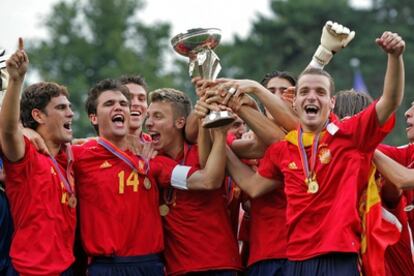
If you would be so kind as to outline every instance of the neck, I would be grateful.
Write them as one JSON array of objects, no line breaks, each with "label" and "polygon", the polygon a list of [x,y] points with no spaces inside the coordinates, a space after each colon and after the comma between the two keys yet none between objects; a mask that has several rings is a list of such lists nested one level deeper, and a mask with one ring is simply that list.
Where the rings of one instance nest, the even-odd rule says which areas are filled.
[{"label": "neck", "polygon": [[123,151],[125,151],[127,149],[127,145],[126,136],[114,137],[109,137],[99,136],[105,139],[118,148]]},{"label": "neck", "polygon": [[47,148],[50,154],[50,155],[55,156],[59,153],[61,146],[61,144],[57,144],[49,140],[50,141],[45,141]]},{"label": "neck", "polygon": [[164,149],[165,153],[173,159],[175,160],[180,157],[183,156],[185,142],[182,136],[181,136],[174,140],[174,142],[166,149]]},{"label": "neck", "polygon": [[323,131],[326,126],[328,121],[327,121],[322,124],[317,126],[306,126],[301,124],[301,129],[302,127],[303,132],[316,134],[321,132],[322,131]]},{"label": "neck", "polygon": [[129,134],[132,135],[136,136],[140,136],[142,132],[142,128],[140,127],[136,129],[129,129]]},{"label": "neck", "polygon": [[57,143],[53,141],[50,136],[49,138],[49,132],[41,128],[39,128],[35,131],[37,131],[40,136],[41,136],[45,143],[50,155],[55,156],[59,153],[62,143]]}]

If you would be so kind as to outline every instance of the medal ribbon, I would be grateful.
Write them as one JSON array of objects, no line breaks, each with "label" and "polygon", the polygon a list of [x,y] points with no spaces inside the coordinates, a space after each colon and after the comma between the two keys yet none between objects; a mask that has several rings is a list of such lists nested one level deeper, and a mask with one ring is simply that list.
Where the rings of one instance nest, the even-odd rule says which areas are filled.
[{"label": "medal ribbon", "polygon": [[[298,138],[298,142],[300,158],[301,158],[302,165],[306,178],[306,182],[308,185],[308,181],[313,180],[316,178],[315,171],[316,157],[318,148],[319,140],[321,132],[318,132],[320,133],[314,135],[314,138],[312,143],[311,160],[310,165],[309,167],[309,163],[303,142],[303,131],[301,127],[299,127],[298,134],[299,132]],[[327,121],[324,127],[325,128],[329,121]]]},{"label": "medal ribbon", "polygon": [[50,158],[56,171],[57,171],[59,178],[64,185],[66,191],[71,194],[75,194],[74,187],[73,177],[71,173],[72,173],[73,163],[73,154],[70,146],[68,144],[66,149],[67,157],[67,161],[68,163],[66,173],[66,178],[65,176],[61,170],[56,160],[53,156],[49,154],[49,158]]},{"label": "medal ribbon", "polygon": [[[117,148],[117,147],[107,140],[105,138],[99,137],[97,142],[107,150],[120,159],[130,167],[133,171],[137,171],[140,172],[138,168],[130,157],[122,151]],[[149,164],[148,160],[145,160],[145,173],[147,173],[149,169]]]},{"label": "medal ribbon", "polygon": [[[174,202],[175,200],[175,189],[171,186],[164,190],[163,197],[166,204],[170,204]],[[184,146],[184,156],[180,163],[180,165],[184,165],[186,163],[189,151],[191,150],[192,145],[185,143]]]}]

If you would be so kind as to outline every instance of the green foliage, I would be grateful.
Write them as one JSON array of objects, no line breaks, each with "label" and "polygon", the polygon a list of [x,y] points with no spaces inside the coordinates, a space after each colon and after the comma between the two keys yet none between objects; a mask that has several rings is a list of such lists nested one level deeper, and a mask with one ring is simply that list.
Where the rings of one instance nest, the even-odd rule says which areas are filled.
[{"label": "green foliage", "polygon": [[[375,98],[381,95],[386,65],[386,55],[375,45],[375,38],[380,36],[384,30],[396,31],[404,38],[408,46],[404,56],[406,68],[406,95],[397,117],[396,129],[385,142],[393,144],[401,144],[407,141],[404,132],[405,125],[403,113],[411,104],[414,99],[411,92],[414,88],[414,79],[408,74],[414,70],[414,52],[410,51],[410,46],[414,44],[414,35],[412,31],[414,23],[414,0],[373,0],[372,8],[363,10],[351,6],[347,0],[274,0],[269,2],[272,10],[272,16],[258,15],[247,38],[235,36],[232,42],[221,44],[216,51],[221,59],[223,69],[220,76],[261,80],[265,73],[275,70],[286,70],[298,75],[309,62],[319,42],[322,27],[327,20],[337,21],[356,31],[356,37],[347,48],[336,55],[326,69],[331,73],[335,80],[337,90],[352,88],[353,69],[350,65],[350,60],[357,57],[360,61],[360,68],[371,95]],[[83,104],[87,89],[97,81],[107,77],[117,77],[122,74],[142,74],[147,80],[151,89],[161,87],[172,86],[190,93],[194,102],[196,98],[189,78],[187,61],[169,50],[168,54],[174,59],[173,70],[165,67],[165,51],[169,49],[170,27],[166,22],[147,27],[140,20],[138,11],[143,7],[143,0],[67,0],[56,4],[44,23],[50,35],[46,41],[31,41],[29,52],[33,66],[37,69],[45,80],[56,81],[68,86],[71,92],[71,98],[76,110],[83,114]],[[84,114],[75,124],[75,132],[77,136],[93,132]]]},{"label": "green foliage", "polygon": [[93,133],[85,114],[83,105],[88,90],[94,83],[105,78],[116,78],[124,74],[140,74],[144,76],[151,87],[169,86],[173,84],[172,77],[162,72],[164,51],[168,46],[170,27],[168,23],[160,23],[155,26],[146,26],[137,19],[137,12],[142,8],[143,4],[141,0],[100,0],[82,1],[76,0],[74,1],[63,1],[56,4],[44,23],[50,35],[47,40],[39,41],[32,41],[28,51],[31,58],[31,62],[45,80],[58,82],[67,86],[71,94],[71,100],[79,118],[75,121],[74,128],[75,136],[85,136]]},{"label": "green foliage", "polygon": [[365,10],[357,9],[349,5],[348,1],[342,0],[316,0],[312,1],[302,0],[272,0],[270,5],[273,13],[270,17],[259,16],[253,24],[250,34],[244,39],[236,36],[232,42],[221,46],[218,50],[224,69],[222,75],[240,78],[247,78],[261,80],[265,73],[275,70],[289,71],[297,75],[306,67],[318,45],[322,28],[327,20],[333,20],[345,25],[356,31],[356,37],[346,49],[336,55],[326,69],[335,79],[337,91],[351,88],[353,83],[353,69],[350,65],[350,60],[357,57],[360,61],[360,68],[371,95],[375,98],[379,97],[382,91],[386,65],[386,56],[380,48],[376,46],[375,39],[387,30],[399,33],[404,39],[408,46],[404,56],[406,68],[406,95],[403,104],[397,114],[397,122],[394,132],[387,138],[386,143],[397,144],[406,143],[404,112],[411,104],[414,99],[411,92],[414,88],[414,80],[408,74],[414,70],[414,53],[409,50],[409,46],[414,44],[414,36],[412,32],[414,21],[414,1],[377,0],[371,9]]}]

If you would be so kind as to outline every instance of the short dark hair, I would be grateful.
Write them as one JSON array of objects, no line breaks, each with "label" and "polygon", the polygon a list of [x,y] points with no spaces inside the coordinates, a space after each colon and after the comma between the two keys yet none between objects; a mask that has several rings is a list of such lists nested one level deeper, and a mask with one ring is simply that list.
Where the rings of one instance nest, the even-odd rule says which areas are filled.
[{"label": "short dark hair", "polygon": [[335,106],[333,112],[341,119],[348,116],[352,116],[358,113],[364,109],[371,104],[373,100],[371,96],[365,93],[359,93],[352,89],[348,90],[343,90],[338,92],[335,96]]},{"label": "short dark hair", "polygon": [[85,106],[88,115],[95,114],[96,114],[97,106],[97,100],[100,95],[104,92],[109,90],[112,91],[118,91],[122,93],[127,99],[129,102],[130,100],[130,94],[128,89],[118,81],[113,79],[104,79],[95,84],[89,91]]},{"label": "short dark hair", "polygon": [[262,80],[261,83],[264,87],[267,87],[268,82],[272,79],[278,77],[276,78],[281,78],[286,80],[293,86],[297,85],[296,84],[296,80],[289,72],[283,71],[274,71],[267,73]]},{"label": "short dark hair", "polygon": [[20,118],[23,126],[31,129],[36,130],[39,124],[36,122],[32,116],[32,110],[37,109],[45,113],[47,113],[45,109],[48,104],[52,98],[57,97],[62,95],[68,97],[69,97],[69,93],[66,87],[52,82],[40,82],[29,86],[23,91],[22,96],[20,102]]},{"label": "short dark hair", "polygon": [[149,99],[150,103],[155,102],[164,102],[171,103],[173,111],[175,118],[182,117],[186,118],[190,113],[192,108],[192,104],[190,99],[184,92],[171,88],[162,88],[152,91],[149,95]]},{"label": "short dark hair", "polygon": [[[330,91],[329,89],[330,95],[330,97],[333,97],[335,92],[335,86],[334,81],[330,74],[326,71],[322,69],[318,68],[307,68],[300,74],[298,78],[298,82],[304,75],[319,75],[327,77],[329,79],[330,87]],[[297,92],[297,89],[296,90]]]},{"label": "short dark hair", "polygon": [[117,79],[122,84],[124,85],[132,83],[135,84],[139,85],[143,87],[145,91],[148,91],[148,87],[146,82],[144,78],[140,75],[123,75]]}]

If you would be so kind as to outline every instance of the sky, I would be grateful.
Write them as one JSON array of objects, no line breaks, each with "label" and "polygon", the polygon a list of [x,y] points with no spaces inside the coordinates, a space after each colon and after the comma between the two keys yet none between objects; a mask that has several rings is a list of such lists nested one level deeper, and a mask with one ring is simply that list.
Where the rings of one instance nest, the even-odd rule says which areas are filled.
[{"label": "sky", "polygon": [[[137,14],[145,23],[154,23],[158,21],[166,21],[171,23],[172,27],[172,35],[184,32],[189,29],[198,27],[207,28],[213,27],[222,29],[222,40],[227,41],[231,40],[235,34],[244,37],[249,33],[251,22],[256,18],[259,13],[266,16],[271,15],[270,6],[270,0],[144,0],[146,3],[144,9]],[[30,38],[46,38],[47,34],[46,29],[41,25],[42,21],[51,10],[53,4],[60,0],[0,0],[0,48],[4,48],[10,53],[14,52],[17,42],[17,37]],[[370,0],[351,0],[354,5],[363,7],[369,4]]]},{"label": "sky", "polygon": [[[200,27],[205,28],[209,28],[213,27],[222,29],[222,40],[227,41],[231,40],[234,34],[237,34],[244,37],[248,34],[251,23],[257,16],[258,13],[266,15],[271,15],[269,0],[199,0],[146,0],[146,6],[138,13],[138,17],[147,23],[154,23],[160,21],[166,21],[172,23],[172,35],[184,32],[188,29]],[[47,33],[44,27],[42,27],[42,21],[51,10],[53,4],[59,0],[0,0],[0,48],[5,48],[9,53],[13,52],[17,44],[17,37],[30,38],[47,38]]]}]

